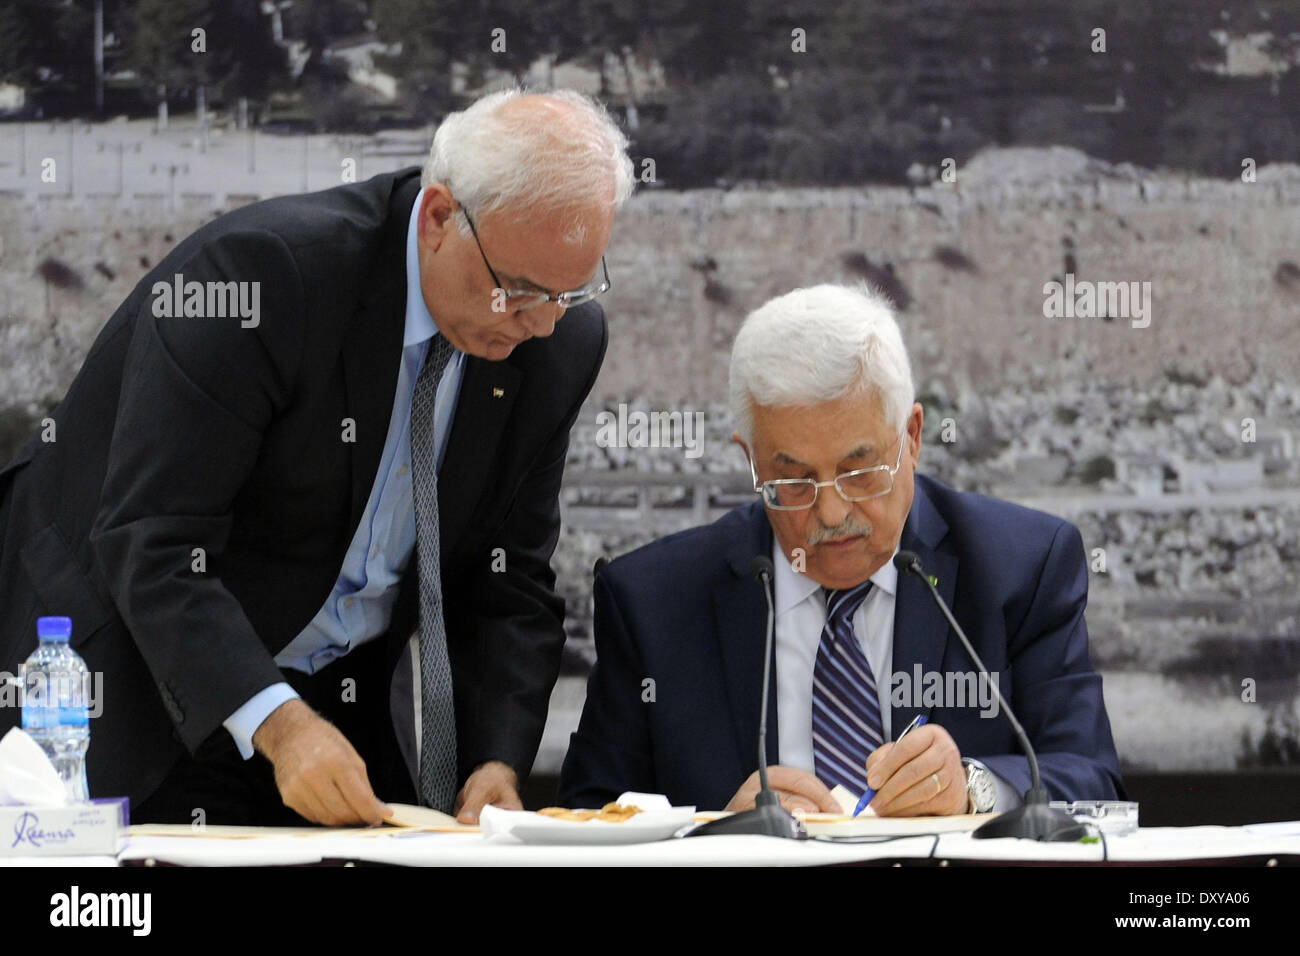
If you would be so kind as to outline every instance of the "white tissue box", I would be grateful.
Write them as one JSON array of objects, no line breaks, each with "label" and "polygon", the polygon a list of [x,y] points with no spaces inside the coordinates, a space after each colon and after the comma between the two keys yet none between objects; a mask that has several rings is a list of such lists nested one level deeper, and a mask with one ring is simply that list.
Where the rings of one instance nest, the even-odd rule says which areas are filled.
[{"label": "white tissue box", "polygon": [[0,857],[117,854],[119,830],[124,826],[125,801],[112,800],[62,806],[0,806]]}]

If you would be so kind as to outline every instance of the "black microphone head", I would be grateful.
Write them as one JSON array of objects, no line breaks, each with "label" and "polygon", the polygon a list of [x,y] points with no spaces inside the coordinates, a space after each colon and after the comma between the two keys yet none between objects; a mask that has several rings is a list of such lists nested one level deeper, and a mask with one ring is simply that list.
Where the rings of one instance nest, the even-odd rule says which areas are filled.
[{"label": "black microphone head", "polygon": [[911,572],[919,575],[923,574],[922,566],[919,556],[914,552],[907,550],[900,550],[893,559],[894,566],[900,571],[907,572]]},{"label": "black microphone head", "polygon": [[751,576],[760,580],[765,576],[770,580],[774,574],[774,567],[770,559],[762,555],[758,555],[753,558],[751,562],[750,569]]}]

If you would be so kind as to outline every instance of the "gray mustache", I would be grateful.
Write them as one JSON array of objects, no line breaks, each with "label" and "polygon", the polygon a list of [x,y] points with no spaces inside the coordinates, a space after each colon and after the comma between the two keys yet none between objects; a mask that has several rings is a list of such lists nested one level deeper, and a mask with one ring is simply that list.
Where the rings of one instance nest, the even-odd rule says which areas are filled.
[{"label": "gray mustache", "polygon": [[810,534],[807,542],[809,547],[814,547],[825,542],[855,536],[870,536],[874,528],[869,524],[862,522],[850,517],[843,522],[833,527],[821,526]]}]

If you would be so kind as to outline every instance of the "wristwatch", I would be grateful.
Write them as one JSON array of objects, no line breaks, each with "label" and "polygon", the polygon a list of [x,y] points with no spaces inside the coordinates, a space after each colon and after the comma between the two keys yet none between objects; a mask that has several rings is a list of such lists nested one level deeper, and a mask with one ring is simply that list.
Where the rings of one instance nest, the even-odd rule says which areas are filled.
[{"label": "wristwatch", "polygon": [[997,789],[991,771],[981,764],[969,758],[963,758],[963,763],[967,769],[968,812],[974,814],[989,813],[996,803]]}]

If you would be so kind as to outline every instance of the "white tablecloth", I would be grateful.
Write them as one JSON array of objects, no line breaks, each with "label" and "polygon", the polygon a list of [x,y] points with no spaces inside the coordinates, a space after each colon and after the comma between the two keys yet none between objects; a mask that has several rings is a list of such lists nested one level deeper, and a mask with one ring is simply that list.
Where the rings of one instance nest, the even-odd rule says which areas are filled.
[{"label": "white tablecloth", "polygon": [[669,840],[656,843],[619,846],[534,846],[491,841],[472,833],[412,833],[386,835],[330,835],[229,840],[194,837],[133,837],[125,841],[117,860],[122,863],[154,862],[198,866],[226,866],[311,864],[329,860],[350,860],[413,866],[688,866],[703,865],[754,866],[808,866],[892,859],[1017,862],[1055,861],[1073,863],[1166,861],[1290,856],[1300,858],[1300,824],[1270,829],[1233,827],[1145,828],[1129,836],[1108,838],[1105,844],[1049,844],[1007,839],[975,840],[967,833],[906,837],[878,843],[837,844],[817,841],[788,841],[762,837],[732,836]]}]

